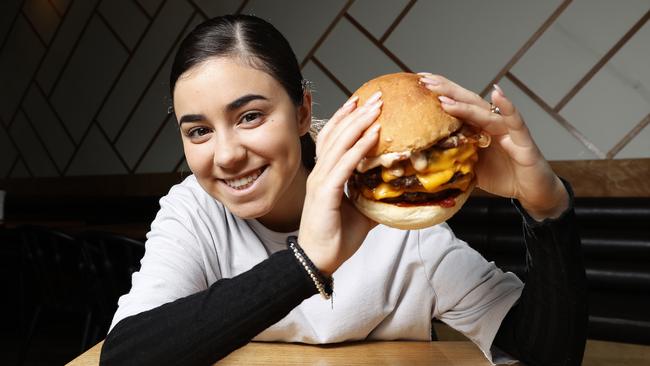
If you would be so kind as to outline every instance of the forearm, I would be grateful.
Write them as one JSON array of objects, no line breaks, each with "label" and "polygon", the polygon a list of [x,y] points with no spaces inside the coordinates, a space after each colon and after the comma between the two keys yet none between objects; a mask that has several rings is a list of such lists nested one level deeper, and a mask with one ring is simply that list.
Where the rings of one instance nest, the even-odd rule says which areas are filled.
[{"label": "forearm", "polygon": [[569,208],[570,198],[564,183],[557,175],[553,175],[550,179],[554,182],[546,185],[548,190],[545,192],[540,192],[542,198],[541,202],[536,205],[532,203],[519,200],[519,204],[526,212],[528,216],[539,222],[540,222],[547,218],[556,219]]},{"label": "forearm", "polygon": [[588,315],[585,271],[582,256],[580,240],[576,227],[572,193],[570,193],[570,207],[557,219],[536,222],[522,210],[521,206],[517,207],[524,217],[524,234],[526,246],[526,282],[520,300],[509,312],[503,321],[494,341],[494,345],[529,365],[580,365],[584,350]]},{"label": "forearm", "polygon": [[248,271],[230,279],[222,279],[213,284],[209,289],[124,319],[117,324],[108,335],[102,348],[100,365],[181,365],[207,365],[215,362],[248,342],[258,334],[284,317],[305,299],[316,293],[315,287],[291,252],[287,250],[276,253]]}]

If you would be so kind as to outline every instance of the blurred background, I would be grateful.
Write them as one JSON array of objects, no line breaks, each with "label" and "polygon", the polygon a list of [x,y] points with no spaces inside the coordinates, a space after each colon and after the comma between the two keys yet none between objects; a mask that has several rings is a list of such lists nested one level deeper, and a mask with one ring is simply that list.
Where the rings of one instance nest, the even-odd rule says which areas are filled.
[{"label": "blurred background", "polygon": [[[207,18],[229,13],[243,13],[261,16],[276,26],[291,42],[306,79],[312,82],[315,118],[328,118],[360,84],[380,74],[402,71],[439,73],[486,97],[497,82],[519,108],[541,149],[556,171],[574,185],[590,286],[590,337],[585,364],[645,364],[650,361],[650,139],[650,0],[494,0],[435,1],[431,0],[280,0],[3,0],[0,4],[0,230],[1,272],[5,295],[1,310],[11,318],[3,325],[0,364],[62,364],[103,338],[117,296],[128,289],[128,275],[137,268],[145,233],[158,208],[157,200],[188,173],[175,119],[168,112],[170,102],[168,82],[170,66],[178,44],[193,27]],[[519,220],[508,202],[478,193],[451,223],[458,235],[499,265],[524,277]],[[458,337],[439,324],[440,335]]]}]

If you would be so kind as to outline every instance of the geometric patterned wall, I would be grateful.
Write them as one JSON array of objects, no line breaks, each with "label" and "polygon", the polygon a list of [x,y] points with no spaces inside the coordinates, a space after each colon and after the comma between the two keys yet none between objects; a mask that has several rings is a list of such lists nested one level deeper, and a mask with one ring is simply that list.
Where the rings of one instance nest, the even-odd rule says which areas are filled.
[{"label": "geometric patterned wall", "polygon": [[485,96],[493,83],[498,82],[522,112],[545,156],[551,160],[600,159],[650,157],[650,0],[580,0],[568,1],[506,0],[494,1],[360,0],[256,1],[236,0],[2,0],[0,10],[0,178],[152,173],[187,170],[175,121],[169,115],[168,77],[171,59],[180,40],[194,26],[208,17],[236,12],[258,15],[270,21],[289,39],[302,66],[304,76],[314,84],[314,116],[325,119],[363,82],[379,74],[402,70],[437,72]]}]

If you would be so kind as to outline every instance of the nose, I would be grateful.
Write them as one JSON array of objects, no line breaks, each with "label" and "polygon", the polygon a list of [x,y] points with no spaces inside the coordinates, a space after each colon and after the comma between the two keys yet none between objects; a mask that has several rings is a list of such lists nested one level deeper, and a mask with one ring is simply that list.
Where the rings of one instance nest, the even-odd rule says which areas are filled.
[{"label": "nose", "polygon": [[224,135],[220,138],[214,139],[215,143],[214,149],[213,164],[223,169],[233,169],[238,167],[238,165],[244,163],[247,155],[247,150],[235,134],[227,134],[229,135]]}]

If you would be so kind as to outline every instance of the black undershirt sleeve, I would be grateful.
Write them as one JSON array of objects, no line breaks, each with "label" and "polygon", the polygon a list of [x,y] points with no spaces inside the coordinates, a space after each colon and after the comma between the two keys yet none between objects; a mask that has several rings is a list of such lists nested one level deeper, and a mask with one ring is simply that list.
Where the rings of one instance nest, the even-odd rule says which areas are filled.
[{"label": "black undershirt sleeve", "polygon": [[121,320],[109,333],[101,350],[100,365],[210,365],[245,344],[262,331],[280,320],[305,299],[317,293],[313,282],[290,251],[284,250],[274,254],[248,271],[230,279],[223,279],[216,282],[206,290]]},{"label": "black undershirt sleeve", "polygon": [[526,250],[526,266],[525,285],[518,303],[512,307],[504,319],[492,344],[528,365],[581,365],[585,345],[588,316],[586,279],[580,242],[573,205],[573,193],[568,183],[564,182],[570,197],[570,207],[558,218],[537,222],[528,215],[518,202],[512,201],[524,219],[523,227]]}]

